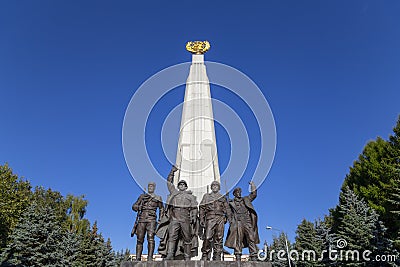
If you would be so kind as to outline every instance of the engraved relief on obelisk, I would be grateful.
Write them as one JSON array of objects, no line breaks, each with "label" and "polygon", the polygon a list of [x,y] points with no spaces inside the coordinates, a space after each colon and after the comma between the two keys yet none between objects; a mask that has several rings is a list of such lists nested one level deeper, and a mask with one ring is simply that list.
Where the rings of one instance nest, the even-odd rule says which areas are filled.
[{"label": "engraved relief on obelisk", "polygon": [[212,104],[210,90],[210,86],[206,71],[206,67],[204,63],[204,53],[211,47],[207,41],[205,42],[189,42],[186,47],[192,54],[192,63],[186,85],[181,122],[177,152],[176,163],[178,170],[174,178],[174,183],[176,186],[179,180],[185,180],[188,184],[188,189],[192,191],[199,202],[207,191],[207,187],[214,181],[220,182],[220,174],[219,170]]}]

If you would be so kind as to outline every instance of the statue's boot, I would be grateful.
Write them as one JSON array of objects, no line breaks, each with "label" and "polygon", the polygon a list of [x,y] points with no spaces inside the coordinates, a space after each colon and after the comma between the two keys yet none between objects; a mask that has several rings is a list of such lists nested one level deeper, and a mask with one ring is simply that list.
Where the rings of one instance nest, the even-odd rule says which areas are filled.
[{"label": "statue's boot", "polygon": [[137,261],[141,261],[141,257],[143,248],[143,245],[141,244],[137,244],[136,247],[136,259]]},{"label": "statue's boot", "polygon": [[191,244],[185,244],[184,247],[184,260],[187,261],[191,259]]},{"label": "statue's boot", "polygon": [[213,261],[221,261],[221,253],[215,252],[213,255]]},{"label": "statue's boot", "polygon": [[256,256],[250,256],[249,259],[249,261],[258,261],[258,257]]},{"label": "statue's boot", "polygon": [[202,256],[201,260],[206,261],[208,261],[208,253],[203,253]]},{"label": "statue's boot", "polygon": [[173,260],[174,258],[175,242],[171,241],[173,242],[168,242],[168,246],[167,255],[165,259],[166,260]]},{"label": "statue's boot", "polygon": [[236,254],[235,257],[236,257],[236,261],[241,261],[241,255],[240,254]]},{"label": "statue's boot", "polygon": [[153,242],[149,242],[148,245],[148,257],[147,261],[153,261],[153,257],[155,245],[155,244],[154,240]]}]

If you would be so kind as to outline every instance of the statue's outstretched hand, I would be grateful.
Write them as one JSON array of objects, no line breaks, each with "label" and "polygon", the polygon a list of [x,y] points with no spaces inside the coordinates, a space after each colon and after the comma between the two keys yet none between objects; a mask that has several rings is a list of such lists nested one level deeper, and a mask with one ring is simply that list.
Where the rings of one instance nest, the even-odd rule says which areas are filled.
[{"label": "statue's outstretched hand", "polygon": [[252,181],[249,182],[251,189],[251,191],[255,191],[257,189],[255,183]]}]

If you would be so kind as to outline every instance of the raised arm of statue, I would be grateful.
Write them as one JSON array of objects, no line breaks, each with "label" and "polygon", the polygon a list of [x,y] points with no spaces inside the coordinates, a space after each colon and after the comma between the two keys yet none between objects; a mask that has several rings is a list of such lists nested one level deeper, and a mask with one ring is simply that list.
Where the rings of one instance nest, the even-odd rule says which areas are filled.
[{"label": "raised arm of statue", "polygon": [[168,176],[167,181],[167,186],[170,193],[172,193],[176,191],[177,190],[174,185],[173,182],[174,177],[174,173],[178,170],[176,166],[173,166]]},{"label": "raised arm of statue", "polygon": [[250,192],[249,197],[250,201],[253,201],[257,196],[257,190],[256,186],[252,180],[250,183],[251,194]]}]

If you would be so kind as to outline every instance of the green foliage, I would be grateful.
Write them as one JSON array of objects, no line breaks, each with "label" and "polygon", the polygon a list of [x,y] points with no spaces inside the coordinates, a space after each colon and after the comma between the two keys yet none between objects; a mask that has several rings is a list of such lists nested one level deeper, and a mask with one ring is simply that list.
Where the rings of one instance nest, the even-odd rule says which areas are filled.
[{"label": "green foliage", "polygon": [[86,213],[86,209],[88,202],[86,199],[85,201],[83,196],[76,197],[72,195],[67,195],[65,202],[67,209],[66,211],[67,215],[66,222],[66,228],[68,231],[82,235],[86,234],[89,230],[90,226],[90,222],[83,217]]},{"label": "green foliage", "polygon": [[3,254],[3,265],[32,266],[67,266],[67,261],[65,253],[65,235],[62,230],[60,223],[57,219],[54,211],[51,206],[43,206],[37,203],[33,203],[23,214],[20,223],[18,223],[10,237],[12,241],[7,247]]},{"label": "green foliage", "polygon": [[374,228],[378,220],[378,216],[374,210],[370,208],[366,202],[361,199],[352,191],[347,186],[340,194],[339,204],[336,209],[337,215],[334,227],[334,231],[339,239],[343,239],[347,241],[347,247],[348,249],[361,251],[371,249],[371,241],[374,236],[373,234]]},{"label": "green foliage", "polygon": [[81,237],[81,236],[64,230],[64,237],[63,244],[62,242],[63,248],[64,258],[67,266],[80,267],[80,265],[78,265],[78,260],[81,253],[80,251]]},{"label": "green foliage", "polygon": [[126,249],[125,252],[122,250],[119,252],[115,253],[115,256],[116,266],[120,266],[122,262],[130,261],[131,259],[130,257],[131,253],[129,249]]},{"label": "green foliage", "polygon": [[103,256],[105,260],[106,264],[106,266],[111,266],[109,267],[116,266],[121,266],[119,265],[116,257],[116,253],[113,251],[110,238],[108,238],[106,243],[102,243],[105,245],[103,245],[104,251]]},{"label": "green foliage", "polygon": [[354,163],[350,169],[350,173],[346,177],[342,189],[348,186],[353,191],[362,198],[379,214],[382,221],[388,228],[388,234],[392,239],[397,239],[400,226],[400,216],[394,216],[392,211],[396,209],[396,205],[391,200],[393,197],[393,188],[398,187],[398,183],[400,176],[400,115],[397,124],[393,130],[394,134],[389,137],[389,141],[386,141],[379,137],[374,141],[369,142],[365,147],[362,153]]},{"label": "green foliage", "polygon": [[324,237],[325,231],[320,227],[321,223],[319,225],[318,231],[315,224],[304,219],[303,220],[296,230],[296,235],[294,247],[299,254],[298,261],[296,262],[296,266],[303,267],[321,266],[318,260],[320,257],[325,244],[324,241],[325,235]]},{"label": "green foliage", "polygon": [[316,236],[317,245],[317,249],[319,248],[320,250],[317,254],[319,258],[318,259],[314,266],[328,266],[332,265],[332,263],[328,256],[327,252],[331,249],[333,244],[334,244],[334,235],[331,228],[333,223],[332,221],[332,217],[328,216],[325,216],[324,220],[318,220],[315,222]]},{"label": "green foliage", "polygon": [[7,165],[0,167],[0,249],[0,266],[71,266],[75,267],[88,266],[94,266],[98,267],[119,266],[120,262],[130,256],[121,253],[118,258],[113,250],[109,238],[106,243],[100,233],[98,235],[97,222],[90,229],[90,223],[85,217],[88,201],[82,196],[77,197],[72,195],[65,197],[59,192],[37,186],[32,193],[30,183],[18,178]]},{"label": "green foliage", "polygon": [[[393,255],[399,257],[400,245],[400,115],[392,134],[387,141],[379,137],[374,141],[369,142],[351,168],[342,186],[339,203],[335,208],[330,210],[330,215],[322,221],[313,224],[305,220],[298,226],[295,246],[299,251],[312,248],[330,251],[342,249],[338,245],[337,241],[341,239],[346,241],[347,245],[343,248],[347,251],[357,251],[361,253],[367,250],[373,252],[369,257],[373,259],[376,255]],[[399,266],[400,262],[379,262],[347,261],[343,259],[342,261],[332,260],[326,255],[320,262],[312,263],[298,262],[298,266]]]},{"label": "green foliage", "polygon": [[0,249],[3,249],[7,244],[8,238],[10,234],[17,224],[19,220],[21,215],[29,204],[30,197],[31,191],[30,192],[31,187],[30,183],[21,179],[16,176],[12,171],[7,164],[3,166],[0,165]]},{"label": "green foliage", "polygon": [[[389,202],[390,202],[392,206],[392,210],[389,212],[391,212],[393,217],[397,220],[400,221],[400,179],[397,179],[396,182],[395,186],[393,188],[389,198]],[[398,248],[399,252],[400,250],[400,228],[397,233],[397,235],[394,235],[394,239],[393,237],[394,242],[394,246]]]},{"label": "green foliage", "polygon": [[281,232],[278,237],[274,236],[272,244],[269,247],[269,257],[273,257],[269,259],[273,265],[274,266],[281,267],[285,267],[289,266],[288,261],[288,257],[287,250],[291,251],[291,245],[285,233]]},{"label": "green foliage", "polygon": [[36,203],[40,206],[47,206],[51,207],[55,214],[57,222],[63,223],[66,219],[67,217],[66,213],[67,209],[66,204],[64,198],[61,193],[57,191],[53,191],[52,189],[44,189],[44,188],[40,186],[41,187],[35,187],[35,189],[32,196],[32,201]]},{"label": "green foliage", "polygon": [[[342,190],[340,195],[339,204],[334,211],[334,219],[333,230],[337,242],[334,242],[335,249],[343,249],[347,251],[358,251],[360,255],[367,250],[372,252],[371,258],[373,258],[377,255],[393,255],[397,254],[392,245],[392,241],[387,237],[386,228],[381,220],[379,220],[379,216],[376,211],[372,208],[362,199],[347,187]],[[342,259],[339,266],[376,266],[376,263],[372,262],[364,262],[360,256],[360,260],[348,259]],[[394,266],[394,263],[388,262],[380,263],[380,266]],[[339,243],[339,240],[345,240],[346,246],[338,247]]]},{"label": "green foliage", "polygon": [[104,242],[104,239],[101,234],[98,233],[97,222],[95,222],[90,232],[86,233],[83,237],[80,249],[81,253],[78,259],[78,266],[95,267],[103,267],[116,266],[117,262],[116,256],[112,249],[111,245],[111,241]]}]

